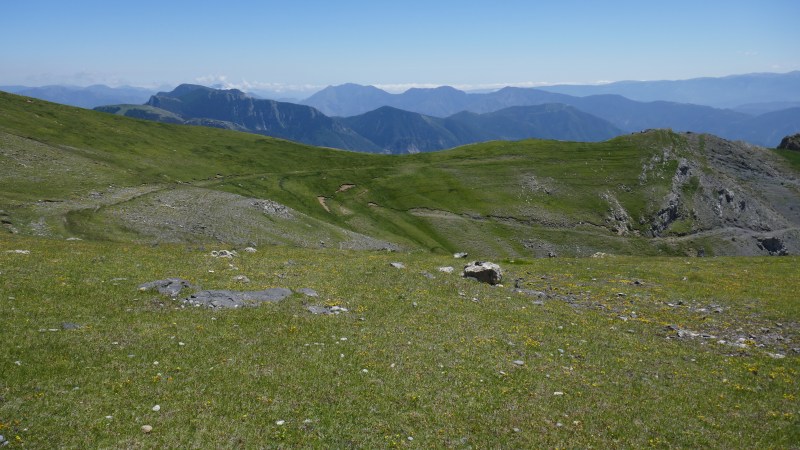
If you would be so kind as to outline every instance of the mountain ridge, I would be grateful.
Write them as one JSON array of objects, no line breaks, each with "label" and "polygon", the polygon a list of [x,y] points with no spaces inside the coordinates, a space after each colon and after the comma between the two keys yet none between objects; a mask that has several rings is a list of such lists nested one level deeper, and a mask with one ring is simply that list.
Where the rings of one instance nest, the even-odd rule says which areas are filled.
[{"label": "mountain ridge", "polygon": [[[95,108],[99,111],[142,119],[194,125],[203,125],[262,134],[314,145],[368,152],[407,153],[441,150],[471,143],[500,139],[544,138],[564,140],[591,141],[606,140],[623,132],[607,122],[570,107],[547,107],[533,105],[504,112],[505,121],[497,121],[496,116],[472,117],[466,122],[459,122],[458,117],[444,119],[389,107],[380,108],[355,117],[341,118],[327,116],[315,108],[304,105],[258,99],[238,90],[220,90],[198,85],[179,85],[172,92],[161,92],[153,96],[144,106],[128,105],[112,105]],[[455,90],[451,88],[438,91],[450,95]],[[397,123],[389,123],[389,116]]]}]

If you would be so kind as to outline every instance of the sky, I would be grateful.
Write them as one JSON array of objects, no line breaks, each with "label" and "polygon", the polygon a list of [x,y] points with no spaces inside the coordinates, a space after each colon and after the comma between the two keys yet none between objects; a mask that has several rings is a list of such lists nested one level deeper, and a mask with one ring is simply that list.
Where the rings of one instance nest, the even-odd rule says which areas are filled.
[{"label": "sky", "polygon": [[550,1],[480,0],[368,0],[197,1],[0,0],[0,85],[38,86],[52,84],[162,87],[188,83],[292,93],[352,82],[399,92],[411,87],[453,86],[466,90],[567,83],[589,84],[625,80],[683,79],[760,72],[785,72],[800,70],[800,0],[672,0],[668,1],[556,0]]}]

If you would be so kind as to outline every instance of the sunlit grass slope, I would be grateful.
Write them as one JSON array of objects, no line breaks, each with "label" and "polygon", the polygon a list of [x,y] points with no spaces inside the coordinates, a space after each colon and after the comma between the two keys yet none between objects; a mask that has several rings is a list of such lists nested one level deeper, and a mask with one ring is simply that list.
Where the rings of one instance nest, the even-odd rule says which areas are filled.
[{"label": "sunlit grass slope", "polygon": [[[438,266],[455,265],[452,257],[426,253],[402,254],[268,247],[229,260],[210,257],[209,249],[4,237],[0,239],[0,341],[0,432],[15,448],[366,447],[520,448],[577,447],[790,448],[800,440],[798,416],[798,358],[791,348],[800,346],[797,258],[703,259],[623,257],[500,261],[506,271],[505,287],[490,287],[437,271]],[[314,288],[319,299],[296,294],[281,303],[249,309],[218,311],[182,307],[180,301],[137,290],[139,283],[177,275],[208,289]],[[336,316],[311,315],[305,304],[341,305],[350,311]],[[515,278],[522,287],[547,293],[547,299],[512,292]],[[243,286],[232,277],[245,274],[252,282]],[[403,261],[407,269],[389,267],[392,261]],[[143,424],[154,427],[149,435],[140,431]]]}]

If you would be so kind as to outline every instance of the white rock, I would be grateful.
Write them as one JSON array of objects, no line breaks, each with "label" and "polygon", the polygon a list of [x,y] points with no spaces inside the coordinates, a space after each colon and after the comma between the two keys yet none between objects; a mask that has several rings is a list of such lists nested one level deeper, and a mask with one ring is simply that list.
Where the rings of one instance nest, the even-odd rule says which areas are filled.
[{"label": "white rock", "polygon": [[520,360],[514,360],[513,363],[514,364],[518,366],[523,366],[525,364],[524,361]]},{"label": "white rock", "polygon": [[250,253],[255,253],[257,250],[255,248],[251,247],[246,247],[244,250],[245,252]]},{"label": "white rock", "polygon": [[161,408],[160,405],[157,404],[152,407],[152,411],[156,412],[160,411]]},{"label": "white rock", "polygon": [[285,420],[277,420],[275,423],[276,425],[281,426],[285,424]]},{"label": "white rock", "polygon": [[560,391],[557,391],[553,392],[553,395],[556,396],[563,396],[564,394],[565,393]]},{"label": "white rock", "polygon": [[455,269],[453,267],[449,266],[441,266],[443,267],[438,267],[438,269],[437,270],[444,273],[453,273]]},{"label": "white rock", "polygon": [[153,427],[149,425],[144,425],[141,427],[141,431],[146,434],[151,432],[153,429]]}]

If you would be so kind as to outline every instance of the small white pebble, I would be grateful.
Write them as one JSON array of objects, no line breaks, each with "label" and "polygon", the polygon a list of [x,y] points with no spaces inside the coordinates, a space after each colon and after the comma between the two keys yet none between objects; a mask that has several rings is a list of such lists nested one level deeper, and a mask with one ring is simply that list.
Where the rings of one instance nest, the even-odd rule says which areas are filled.
[{"label": "small white pebble", "polygon": [[213,270],[208,270],[209,273],[215,273],[215,271]]},{"label": "small white pebble", "polygon": [[368,369],[364,368],[363,370],[362,368],[362,373],[368,373]]},{"label": "small white pebble", "polygon": [[152,407],[152,411],[156,412],[160,411],[161,408],[160,405],[157,404]]},{"label": "small white pebble", "polygon": [[114,416],[108,415],[104,417],[109,420],[113,419],[113,417]]},{"label": "small white pebble", "polygon": [[415,439],[411,436],[408,436],[407,439],[408,441],[412,441]]},{"label": "small white pebble", "polygon": [[395,368],[396,366],[395,362],[394,364],[393,362],[391,365],[390,363],[390,368]]},{"label": "small white pebble", "polygon": [[340,341],[347,341],[348,339],[347,337],[344,337],[340,338]]},{"label": "small white pebble", "polygon": [[154,361],[153,364],[154,365],[159,365],[159,362],[158,361]]},{"label": "small white pebble", "polygon": [[14,362],[15,365],[20,366],[22,365],[22,362],[19,360],[18,360]]},{"label": "small white pebble", "polygon": [[565,393],[560,391],[557,391],[553,392],[553,395],[556,396],[563,396],[564,394]]},{"label": "small white pebble", "polygon": [[275,423],[276,425],[281,426],[285,424],[285,420],[277,420]]},{"label": "small white pebble", "polygon": [[151,432],[153,429],[153,427],[149,425],[144,425],[141,427],[141,431],[146,434]]},{"label": "small white pebble", "polygon": [[302,422],[305,424],[309,424],[313,422],[311,419],[306,419]]},{"label": "small white pebble", "polygon": [[346,356],[343,354],[344,353],[340,354],[340,358],[344,358]]},{"label": "small white pebble", "polygon": [[178,345],[181,346],[185,346],[185,343],[183,342],[179,342]]}]

